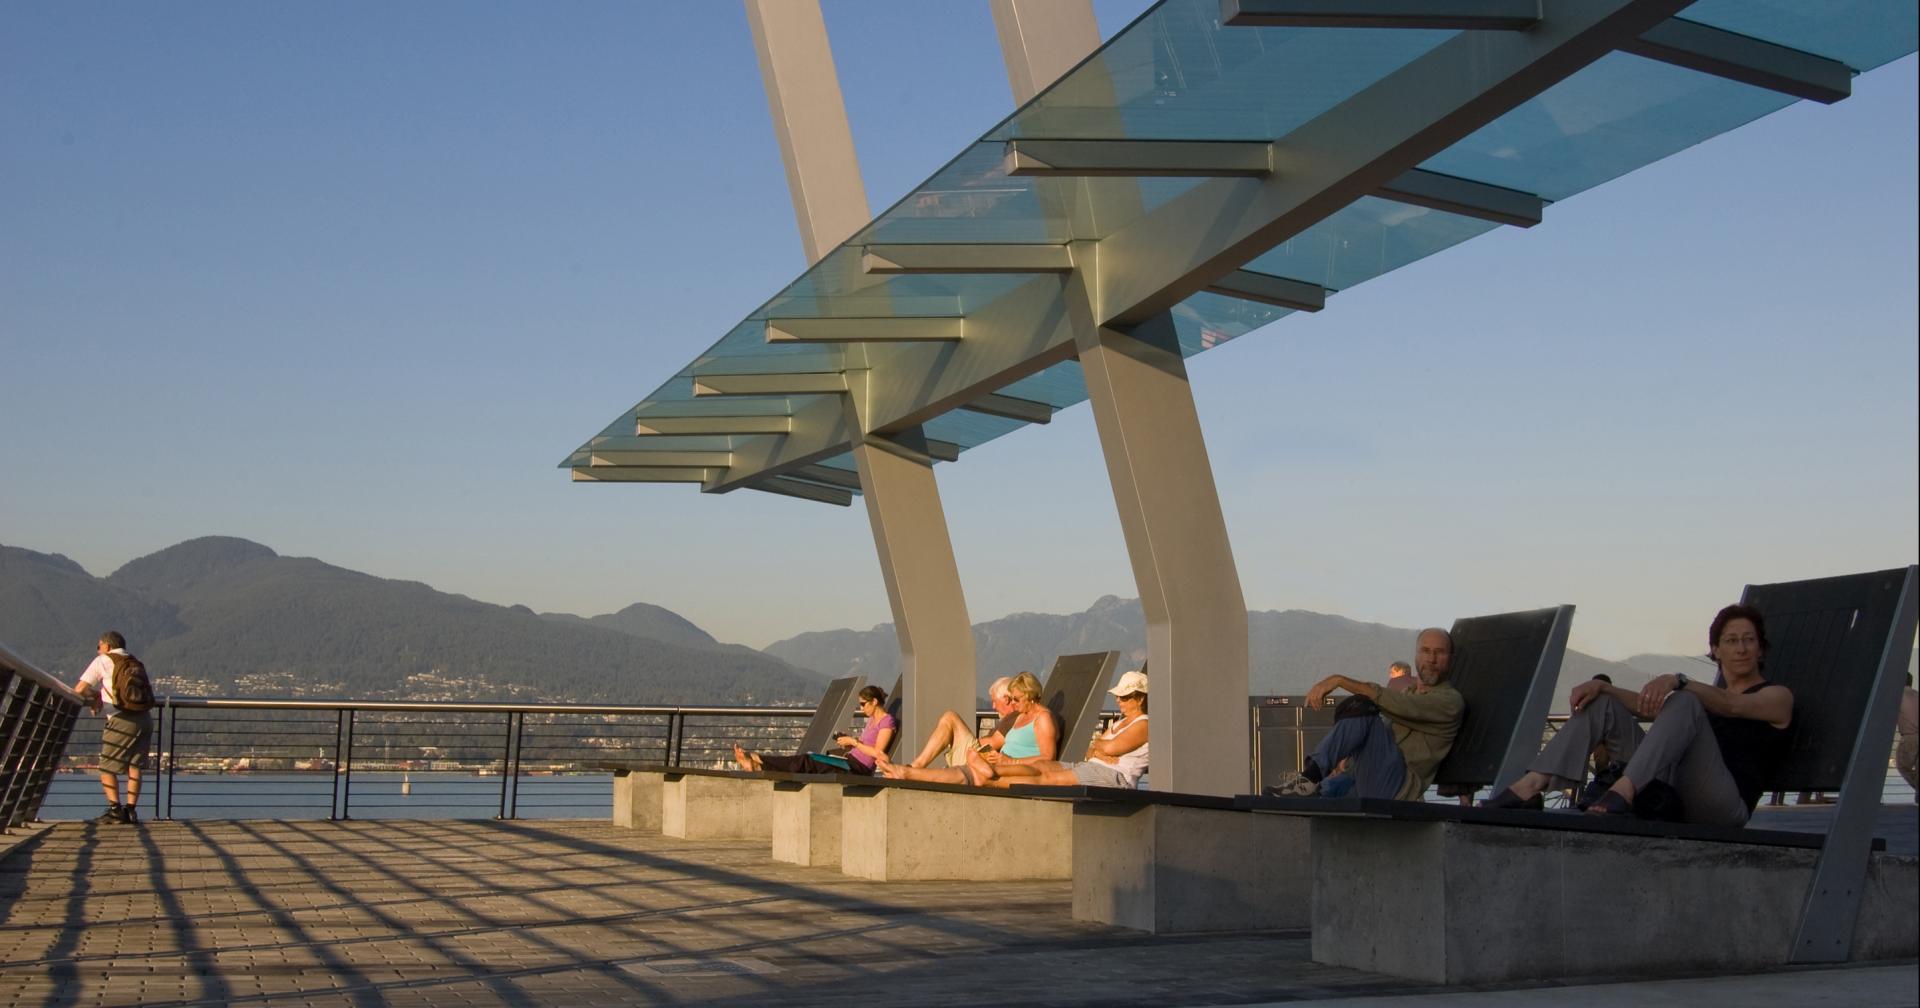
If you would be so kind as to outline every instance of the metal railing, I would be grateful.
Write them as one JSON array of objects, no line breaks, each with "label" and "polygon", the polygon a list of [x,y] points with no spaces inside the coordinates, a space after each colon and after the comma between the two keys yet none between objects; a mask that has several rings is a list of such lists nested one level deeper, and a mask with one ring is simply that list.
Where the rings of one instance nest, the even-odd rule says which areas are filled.
[{"label": "metal railing", "polygon": [[9,649],[0,644],[0,832],[36,819],[55,776],[60,755],[67,745],[84,703],[72,690]]},{"label": "metal railing", "polygon": [[[149,818],[438,818],[610,814],[611,790],[600,764],[625,761],[720,767],[736,745],[775,750],[796,747],[812,708],[727,707],[284,700],[163,697],[157,706],[141,804]],[[47,818],[82,818],[99,803],[90,773],[96,769],[101,719],[82,717],[69,733],[57,768],[66,772],[44,806]]]},{"label": "metal railing", "polygon": [[[633,762],[705,767],[727,766],[734,745],[783,752],[797,747],[813,709],[757,706],[657,706],[245,699],[162,697],[154,710],[155,728],[143,767],[142,812],[148,818],[524,818],[611,815],[612,789],[604,763]],[[102,719],[82,716],[73,721],[42,776],[56,778],[41,811],[49,819],[91,818],[102,802],[94,780]],[[978,711],[976,723],[991,726],[993,711]]]}]

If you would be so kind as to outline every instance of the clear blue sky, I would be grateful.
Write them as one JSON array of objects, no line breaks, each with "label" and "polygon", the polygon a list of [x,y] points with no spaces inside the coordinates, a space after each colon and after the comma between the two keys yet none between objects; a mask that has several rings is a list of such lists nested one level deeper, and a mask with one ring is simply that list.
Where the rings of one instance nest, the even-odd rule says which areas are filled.
[{"label": "clear blue sky", "polygon": [[[0,17],[0,543],[67,554],[97,573],[194,535],[223,534],[496,602],[591,614],[651,600],[744,644],[889,619],[864,513],[755,493],[705,496],[686,486],[579,486],[552,465],[805,267],[745,20],[738,3],[27,4],[6,0]],[[1745,584],[1913,563],[1917,552],[1916,75],[1912,56],[1857,80],[1854,97],[1833,107],[1802,104],[1551,208],[1543,227],[1501,230],[1337,296],[1320,316],[1294,316],[1191,362],[1249,606],[1308,608],[1411,627],[1506,608],[1577,602],[1574,645],[1605,656],[1699,649],[1707,616]],[[938,470],[973,617],[1080,610],[1100,594],[1135,594],[1086,406]],[[884,208],[1011,110],[987,4],[828,1],[826,11],[871,203]],[[1098,4],[1109,35],[1145,4]]]}]

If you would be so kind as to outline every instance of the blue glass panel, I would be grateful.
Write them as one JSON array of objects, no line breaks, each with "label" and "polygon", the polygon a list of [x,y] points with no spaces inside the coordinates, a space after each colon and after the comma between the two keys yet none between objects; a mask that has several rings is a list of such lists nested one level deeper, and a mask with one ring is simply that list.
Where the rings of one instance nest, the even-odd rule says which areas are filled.
[{"label": "blue glass panel", "polygon": [[[1219,27],[1217,0],[1168,0],[1142,17],[1059,83],[990,131],[857,235],[762,305],[640,405],[649,412],[787,413],[806,397],[692,401],[690,374],[836,370],[866,353],[854,346],[766,344],[764,320],[775,317],[936,316],[972,313],[1027,281],[1019,276],[869,277],[860,271],[860,247],[870,243],[1050,243],[1103,238],[1205,182],[1189,179],[1031,179],[1005,175],[1004,142],[1009,138],[1276,139],[1453,37],[1451,32]],[[1783,107],[1792,100],[1768,91],[1617,53],[1601,60],[1425,162],[1428,169],[1561,200]],[[1491,229],[1495,224],[1364,197],[1247,264],[1247,268],[1343,290]],[[1700,0],[1684,13],[1689,19],[1870,69],[1914,51],[1920,30],[1920,5],[1910,0]],[[1183,355],[1200,352],[1287,315],[1287,311],[1202,292],[1171,312]],[[1070,360],[1006,386],[1004,393],[1066,408],[1087,396],[1080,366]],[[1025,424],[957,410],[928,424],[928,435],[970,448]],[[634,412],[629,409],[606,427],[606,436],[631,436]]]},{"label": "blue glass panel", "polygon": [[1631,55],[1614,53],[1506,114],[1423,164],[1427,169],[1513,188],[1555,201],[1592,187],[1791,104],[1795,98]]},{"label": "blue glass panel", "polygon": [[1255,258],[1246,268],[1258,272],[1319,284],[1333,292],[1345,289],[1500,226],[1488,222],[1366,196],[1294,238]]},{"label": "blue glass panel", "polygon": [[1920,3],[1877,0],[1700,0],[1682,11],[1684,18],[1843,62],[1856,71],[1870,70],[1913,52],[1920,43]]}]

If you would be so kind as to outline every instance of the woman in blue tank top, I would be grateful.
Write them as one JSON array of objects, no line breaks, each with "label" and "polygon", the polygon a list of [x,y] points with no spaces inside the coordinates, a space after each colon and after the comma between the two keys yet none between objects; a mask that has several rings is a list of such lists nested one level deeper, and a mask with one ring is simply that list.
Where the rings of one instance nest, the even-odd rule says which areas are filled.
[{"label": "woman in blue tank top", "polygon": [[1009,683],[1007,690],[1016,705],[1014,725],[1005,732],[997,753],[990,748],[983,750],[983,756],[990,764],[1005,761],[1025,762],[1040,759],[1052,759],[1057,751],[1057,730],[1050,713],[1041,701],[1041,685],[1031,672],[1022,672]]}]

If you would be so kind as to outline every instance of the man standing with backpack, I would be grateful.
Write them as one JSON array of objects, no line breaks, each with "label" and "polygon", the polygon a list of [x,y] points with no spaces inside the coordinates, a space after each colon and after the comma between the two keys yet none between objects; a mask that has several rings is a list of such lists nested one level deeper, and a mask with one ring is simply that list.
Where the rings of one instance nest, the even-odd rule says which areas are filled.
[{"label": "man standing with backpack", "polygon": [[[123,635],[109,630],[98,641],[98,655],[88,666],[74,690],[87,699],[93,712],[100,713],[103,699],[110,710],[103,730],[99,774],[109,808],[94,823],[136,823],[142,765],[152,732],[153,689],[142,662],[127,652]],[[125,803],[120,802],[117,777],[126,775]]]}]

